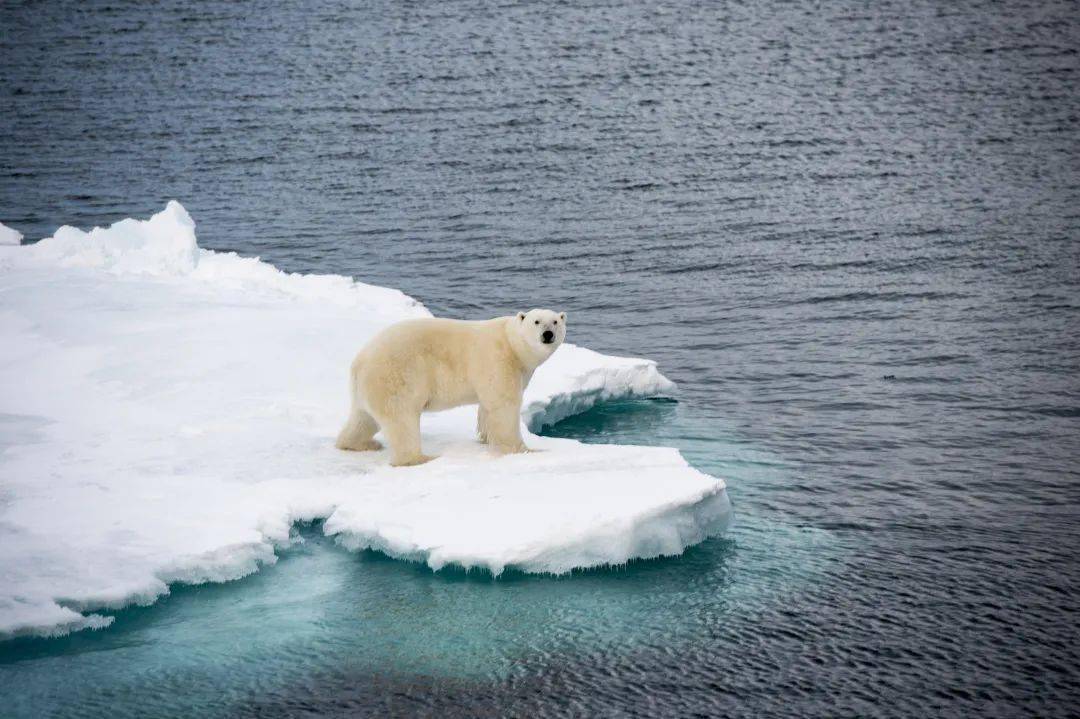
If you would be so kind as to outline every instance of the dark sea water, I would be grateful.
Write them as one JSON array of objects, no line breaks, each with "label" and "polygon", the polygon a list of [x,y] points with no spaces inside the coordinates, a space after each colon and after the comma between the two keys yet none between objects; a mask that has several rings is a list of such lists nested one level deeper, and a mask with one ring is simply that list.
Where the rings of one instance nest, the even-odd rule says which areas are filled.
[{"label": "dark sea water", "polygon": [[343,551],[307,527],[308,541],[259,574],[231,584],[180,588],[155,607],[123,610],[108,631],[0,644],[0,714],[15,716],[295,716],[420,713],[435,716],[1070,716],[1080,705],[1080,79],[1080,9],[1075,2],[328,2],[141,3],[114,1],[0,4],[0,220],[37,240],[64,223],[85,227],[152,213],[178,198],[195,217],[202,246],[258,256],[288,271],[340,273],[404,290],[439,314],[476,319],[540,305],[570,312],[570,340],[606,352],[655,358],[683,390],[678,402],[620,402],[562,422],[548,433],[590,441],[676,445],[697,468],[727,478],[737,520],[731,532],[674,558],[553,578],[511,573],[497,580]]}]

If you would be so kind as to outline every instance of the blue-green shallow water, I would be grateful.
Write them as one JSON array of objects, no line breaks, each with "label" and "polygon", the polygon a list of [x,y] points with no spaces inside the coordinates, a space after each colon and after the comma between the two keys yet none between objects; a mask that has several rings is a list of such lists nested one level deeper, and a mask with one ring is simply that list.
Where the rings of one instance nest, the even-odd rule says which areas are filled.
[{"label": "blue-green shallow water", "polygon": [[309,543],[259,575],[227,586],[183,589],[157,607],[121,612],[116,626],[98,634],[0,645],[0,706],[110,716],[208,709],[235,715],[406,713],[425,707],[435,715],[1073,716],[1080,694],[1080,194],[1080,14],[1071,0],[658,2],[372,0],[207,2],[9,2],[0,4],[0,220],[37,240],[64,222],[83,227],[154,213],[175,197],[193,214],[203,246],[260,256],[287,271],[340,273],[405,290],[440,315],[480,319],[539,305],[570,311],[570,340],[605,352],[654,358],[682,390],[679,403],[603,407],[550,430],[587,439],[679,446],[697,467],[729,478],[737,521],[730,535],[672,559],[559,579],[461,577]]},{"label": "blue-green shallow water", "polygon": [[[4,688],[5,716],[224,716],[431,711],[443,715],[498,715],[556,709],[542,689],[566,677],[549,676],[550,669],[575,673],[574,665],[656,653],[691,666],[704,649],[740,662],[740,642],[755,634],[756,643],[767,639],[747,626],[761,612],[782,611],[787,594],[803,591],[827,567],[834,540],[821,530],[772,523],[750,512],[727,538],[710,540],[679,557],[547,578],[511,571],[496,579],[488,573],[453,569],[433,573],[424,566],[392,560],[376,552],[352,553],[322,536],[318,525],[297,527],[298,544],[282,552],[279,562],[245,579],[223,585],[181,586],[154,607],[122,610],[111,628],[51,640],[23,639],[0,644],[0,683]],[[588,441],[655,442],[679,429],[679,407],[672,401],[618,402],[555,425],[548,434],[583,437]],[[732,444],[708,470],[742,478],[761,488],[783,476],[783,468],[762,455]],[[584,700],[566,695],[563,711],[594,709],[615,698],[648,707],[657,699],[598,683]],[[716,436],[703,447],[711,457],[724,440]]]}]

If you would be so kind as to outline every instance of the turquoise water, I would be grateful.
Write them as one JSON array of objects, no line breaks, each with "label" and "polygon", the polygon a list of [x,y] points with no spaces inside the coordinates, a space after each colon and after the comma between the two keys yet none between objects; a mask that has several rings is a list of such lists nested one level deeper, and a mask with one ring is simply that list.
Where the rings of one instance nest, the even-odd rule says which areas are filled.
[{"label": "turquoise water", "polygon": [[[318,524],[296,527],[297,544],[281,552],[278,563],[228,585],[178,586],[155,606],[119,611],[111,628],[52,640],[24,639],[0,644],[0,679],[9,716],[224,716],[338,709],[404,712],[455,696],[453,703],[439,711],[495,713],[531,695],[520,687],[544,680],[544,668],[657,651],[690,658],[725,643],[733,659],[741,655],[737,637],[746,636],[742,606],[781,606],[786,594],[811,581],[834,547],[828,533],[776,523],[751,510],[741,511],[731,535],[706,542],[681,556],[551,577],[510,572],[495,580],[489,573],[451,569],[433,573],[426,566],[392,560],[376,552],[350,553],[322,535]],[[654,443],[686,428],[677,402],[629,401],[610,404],[554,425],[546,434],[592,441]],[[718,455],[716,438],[700,438],[697,455],[725,458],[702,463],[701,468],[731,478],[752,508],[754,495],[784,476],[783,465],[732,441]],[[695,438],[686,436],[689,457],[695,456]]]}]

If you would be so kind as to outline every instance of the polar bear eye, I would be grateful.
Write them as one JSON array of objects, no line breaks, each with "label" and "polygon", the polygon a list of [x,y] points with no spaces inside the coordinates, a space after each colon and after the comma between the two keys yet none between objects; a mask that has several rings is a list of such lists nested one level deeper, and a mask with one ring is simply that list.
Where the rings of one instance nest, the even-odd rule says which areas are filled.
[{"label": "polar bear eye", "polygon": [[539,321],[537,319],[535,322],[536,325],[539,325]]},{"label": "polar bear eye", "polygon": [[556,325],[558,324],[558,320],[555,320],[553,324]]}]

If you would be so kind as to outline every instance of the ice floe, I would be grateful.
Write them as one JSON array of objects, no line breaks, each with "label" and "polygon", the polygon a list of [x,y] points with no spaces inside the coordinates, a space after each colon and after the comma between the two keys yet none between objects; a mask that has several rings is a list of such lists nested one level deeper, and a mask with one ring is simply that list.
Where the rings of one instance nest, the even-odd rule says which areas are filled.
[{"label": "ice floe", "polygon": [[[336,451],[332,442],[347,409],[346,372],[352,356],[369,336],[392,321],[429,314],[421,304],[399,292],[338,276],[286,274],[259,260],[199,249],[193,220],[179,203],[172,202],[158,215],[85,232],[67,226],[37,244],[0,248],[0,636],[52,634],[110,624],[109,610],[156,601],[176,582],[226,581],[244,576],[273,561],[297,521],[325,518],[324,530],[350,548],[371,548],[428,565],[560,573],[577,568],[673,554],[724,529],[731,511],[723,481],[691,469],[675,449],[601,445],[527,435],[532,454],[495,457],[473,440],[474,407],[424,416],[424,449],[440,458],[421,467],[389,468],[385,454]],[[649,360],[609,357],[568,343],[537,371],[526,393],[523,420],[532,431],[608,399],[669,395],[675,388]]]}]

